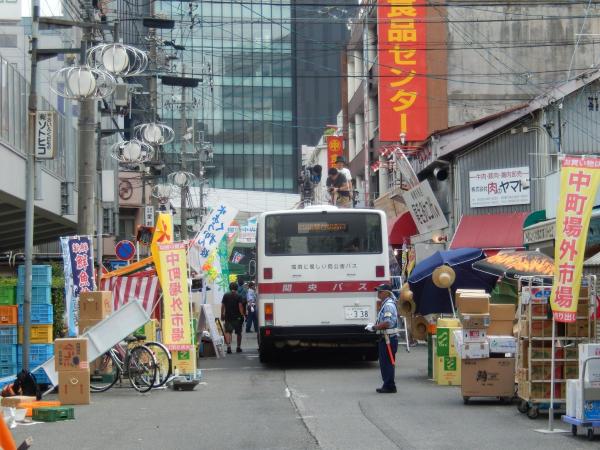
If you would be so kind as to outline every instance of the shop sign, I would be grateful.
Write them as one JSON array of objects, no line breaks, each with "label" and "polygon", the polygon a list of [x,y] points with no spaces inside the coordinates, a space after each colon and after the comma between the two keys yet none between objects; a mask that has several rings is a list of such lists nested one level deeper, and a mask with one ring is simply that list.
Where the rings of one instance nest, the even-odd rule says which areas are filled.
[{"label": "shop sign", "polygon": [[420,141],[426,139],[429,133],[427,80],[427,72],[427,6],[421,1],[419,5],[414,1],[391,2],[390,0],[377,0],[379,81],[378,85],[379,97],[380,141],[399,141],[403,132],[407,141]]},{"label": "shop sign", "polygon": [[553,240],[555,237],[555,230],[556,228],[554,220],[552,222],[529,228],[524,230],[524,244],[530,244],[547,241]]},{"label": "shop sign", "polygon": [[329,135],[331,136],[326,136],[327,148],[328,167],[335,167],[336,162],[337,158],[343,156],[343,136],[337,136]]},{"label": "shop sign", "polygon": [[577,309],[582,276],[585,247],[594,200],[600,184],[600,158],[574,157],[565,157],[562,161],[560,173],[560,195],[557,209],[554,280],[551,298],[551,305],[555,321],[566,323],[576,322],[577,316]]},{"label": "shop sign", "polygon": [[470,203],[471,208],[483,207],[526,204],[530,203],[530,187],[529,167],[517,167],[515,168],[506,168],[489,170],[473,171],[469,171],[469,181]]},{"label": "shop sign", "polygon": [[424,180],[417,186],[404,193],[403,196],[405,203],[415,223],[420,234],[423,234],[430,231],[439,230],[448,227],[446,219],[432,190],[428,181]]},{"label": "shop sign", "polygon": [[144,213],[144,222],[145,226],[152,227],[154,224],[154,206],[145,206]]},{"label": "shop sign", "polygon": [[38,111],[36,114],[35,129],[35,155],[36,159],[53,159],[55,155],[57,147],[57,130],[55,129],[56,119],[56,114],[51,111]]}]

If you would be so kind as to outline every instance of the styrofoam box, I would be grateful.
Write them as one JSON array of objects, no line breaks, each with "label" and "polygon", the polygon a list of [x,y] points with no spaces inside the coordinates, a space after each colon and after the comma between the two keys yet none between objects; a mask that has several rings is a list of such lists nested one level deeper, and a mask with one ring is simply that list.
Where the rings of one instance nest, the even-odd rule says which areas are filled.
[{"label": "styrofoam box", "polygon": [[509,336],[488,336],[488,340],[490,353],[509,353],[513,354],[516,353],[517,341],[515,337]]},{"label": "styrofoam box", "polygon": [[566,415],[572,417],[580,419],[582,418],[577,415],[578,404],[581,411],[581,384],[580,380],[568,379],[566,387]]},{"label": "styrofoam box", "polygon": [[464,329],[463,327],[462,332],[463,342],[467,343],[470,342],[485,342],[487,337],[487,333],[485,329]]},{"label": "styrofoam box", "polygon": [[[582,378],[584,361],[588,358],[593,357],[600,357],[600,344],[579,344],[579,377]],[[600,360],[593,360],[588,362],[584,382],[600,386]]]},{"label": "styrofoam box", "polygon": [[460,352],[461,354],[461,359],[480,359],[489,358],[490,354],[488,342],[471,342],[463,344]]},{"label": "styrofoam box", "polygon": [[461,352],[463,344],[463,338],[462,329],[458,328],[460,329],[456,329],[452,330],[455,346],[456,351],[459,358],[462,358]]}]

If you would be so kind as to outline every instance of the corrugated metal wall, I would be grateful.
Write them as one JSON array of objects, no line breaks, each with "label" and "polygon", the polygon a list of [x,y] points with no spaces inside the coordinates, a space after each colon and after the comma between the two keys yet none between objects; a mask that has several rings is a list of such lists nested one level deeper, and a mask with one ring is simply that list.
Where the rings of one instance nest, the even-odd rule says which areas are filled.
[{"label": "corrugated metal wall", "polygon": [[[458,197],[455,201],[455,221],[459,222],[461,215],[474,215],[531,211],[544,208],[544,201],[543,178],[547,173],[549,164],[548,157],[540,154],[539,143],[541,139],[539,135],[545,131],[528,122],[505,130],[495,137],[463,153],[456,158],[455,179],[455,193]],[[469,190],[469,172],[479,170],[513,168],[526,166],[530,167],[530,204],[492,207],[485,207],[471,208]]]},{"label": "corrugated metal wall", "polygon": [[[572,154],[585,154],[600,153],[600,82],[594,82],[575,93],[565,98],[561,112],[561,122],[563,123],[562,140],[562,152]],[[554,124],[558,123],[558,106],[547,112],[547,116],[550,116]],[[554,137],[558,135],[556,124],[553,128]]]}]

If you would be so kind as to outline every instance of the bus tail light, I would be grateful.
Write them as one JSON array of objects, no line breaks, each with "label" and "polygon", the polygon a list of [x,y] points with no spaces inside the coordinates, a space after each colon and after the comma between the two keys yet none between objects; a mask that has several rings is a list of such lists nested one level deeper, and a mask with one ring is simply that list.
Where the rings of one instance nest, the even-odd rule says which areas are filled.
[{"label": "bus tail light", "polygon": [[265,325],[269,326],[269,325],[273,326],[273,303],[265,303],[264,306],[264,313]]},{"label": "bus tail light", "polygon": [[264,279],[272,279],[272,268],[264,268],[263,271],[263,275]]},{"label": "bus tail light", "polygon": [[376,273],[376,277],[384,277],[385,275],[385,270],[384,266],[376,266],[375,269]]}]

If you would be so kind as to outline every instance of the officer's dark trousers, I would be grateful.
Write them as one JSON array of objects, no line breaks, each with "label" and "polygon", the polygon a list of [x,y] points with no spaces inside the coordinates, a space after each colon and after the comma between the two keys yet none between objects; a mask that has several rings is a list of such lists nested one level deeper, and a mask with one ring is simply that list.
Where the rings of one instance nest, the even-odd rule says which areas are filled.
[{"label": "officer's dark trousers", "polygon": [[[382,335],[382,337],[378,344],[379,350],[379,362],[383,383],[382,388],[387,389],[395,389],[396,387],[394,377],[395,379],[395,366],[391,363],[385,340]],[[390,343],[392,354],[395,356],[398,346],[398,336],[396,335],[390,337]]]}]

